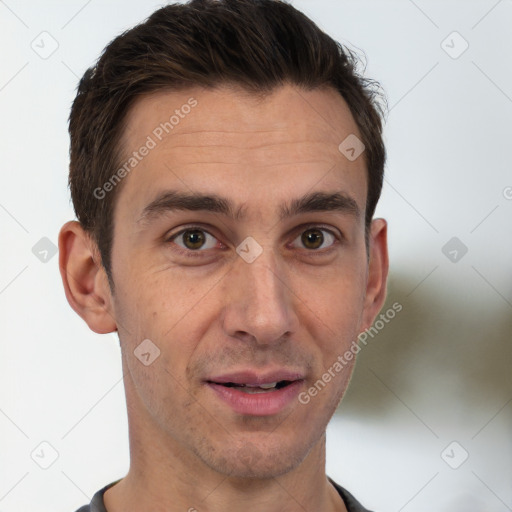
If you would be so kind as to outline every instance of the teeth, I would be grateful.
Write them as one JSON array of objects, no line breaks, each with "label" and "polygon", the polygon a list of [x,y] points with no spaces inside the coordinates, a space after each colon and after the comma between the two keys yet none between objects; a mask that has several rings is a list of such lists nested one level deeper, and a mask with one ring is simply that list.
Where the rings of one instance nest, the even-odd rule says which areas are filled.
[{"label": "teeth", "polygon": [[253,385],[245,384],[246,387],[252,388],[256,388],[269,389],[273,388],[277,385],[277,381],[272,383],[256,385]]},{"label": "teeth", "polygon": [[243,387],[237,387],[233,388],[236,389],[245,393],[249,394],[268,393],[276,389],[274,388],[263,389],[259,387],[249,387],[245,386]]}]

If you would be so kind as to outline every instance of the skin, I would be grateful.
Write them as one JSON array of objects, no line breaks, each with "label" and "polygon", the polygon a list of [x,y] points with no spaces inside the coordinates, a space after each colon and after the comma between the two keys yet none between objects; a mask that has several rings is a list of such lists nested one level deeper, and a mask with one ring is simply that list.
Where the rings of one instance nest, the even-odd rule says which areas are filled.
[{"label": "skin", "polygon": [[[121,343],[129,425],[131,463],[128,475],[104,495],[108,512],[172,511],[346,511],[345,505],[325,476],[325,430],[350,381],[354,360],[305,405],[295,401],[281,413],[265,417],[236,414],[202,382],[206,377],[243,369],[291,368],[305,373],[302,391],[309,389],[364,330],[370,326],[385,300],[387,270],[386,223],[383,219],[372,220],[367,254],[364,219],[368,177],[363,156],[350,162],[337,147],[350,134],[360,134],[345,101],[332,89],[304,91],[286,84],[262,99],[226,85],[212,90],[193,88],[178,92],[159,92],[138,100],[128,114],[123,146],[128,153],[140,147],[155,128],[192,96],[198,103],[122,182],[114,217],[115,226],[112,256],[115,293],[111,291],[94,242],[75,220],[64,224],[59,237],[61,275],[69,303],[95,333],[118,331]],[[216,194],[233,202],[235,210],[244,214],[236,219],[217,212],[176,210],[140,221],[142,211],[161,191],[169,189],[190,193]],[[305,211],[281,220],[278,207],[311,192],[338,192],[353,199],[360,211]],[[149,339],[160,349],[160,356],[146,367],[133,353],[143,339]],[[237,246],[250,235],[264,251],[250,264],[236,253]],[[190,249],[190,239],[171,236],[193,226],[206,231],[206,248]],[[320,247],[305,244],[302,236],[312,223],[316,241],[323,236]]]}]

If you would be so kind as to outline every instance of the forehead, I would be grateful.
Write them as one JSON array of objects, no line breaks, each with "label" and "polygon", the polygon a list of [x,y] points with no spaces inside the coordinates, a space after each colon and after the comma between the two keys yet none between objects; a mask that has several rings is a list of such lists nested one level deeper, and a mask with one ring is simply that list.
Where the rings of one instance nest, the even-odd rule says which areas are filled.
[{"label": "forehead", "polygon": [[139,99],[127,115],[122,146],[125,162],[134,158],[133,153],[138,152],[136,164],[127,174],[119,203],[138,211],[162,189],[169,188],[225,195],[231,192],[243,203],[261,204],[271,198],[277,199],[284,194],[302,194],[322,181],[322,188],[341,189],[356,197],[363,210],[366,196],[366,168],[363,156],[351,162],[339,150],[339,144],[350,135],[360,137],[357,126],[346,103],[337,91],[328,88],[306,91],[287,84],[262,97],[241,90],[225,86],[214,89],[191,88],[183,91],[161,91]]},{"label": "forehead", "polygon": [[[307,91],[291,85],[284,85],[267,93],[255,94],[234,86],[220,86],[214,89],[192,88],[181,91],[170,91],[164,90],[143,96],[136,101],[128,113],[125,123],[124,146],[128,148],[135,147],[143,136],[152,134],[162,145],[172,145],[176,138],[166,136],[193,134],[197,137],[205,131],[203,141],[213,140],[216,132],[220,141],[226,136],[233,137],[247,133],[263,138],[271,132],[276,136],[281,135],[277,142],[286,141],[286,131],[294,141],[300,136],[303,142],[330,142],[337,147],[343,138],[350,134],[359,135],[359,131],[348,106],[339,93],[331,88],[316,89]],[[253,145],[257,145],[257,140],[253,140]]]}]

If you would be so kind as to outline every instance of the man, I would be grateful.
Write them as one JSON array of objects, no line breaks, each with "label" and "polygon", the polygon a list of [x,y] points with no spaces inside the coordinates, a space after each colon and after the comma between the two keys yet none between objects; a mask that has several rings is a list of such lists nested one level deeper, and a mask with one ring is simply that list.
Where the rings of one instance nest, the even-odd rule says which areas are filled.
[{"label": "man", "polygon": [[386,221],[372,218],[382,185],[385,152],[381,135],[381,120],[369,83],[355,74],[353,57],[289,4],[275,0],[194,0],[187,4],[166,6],[110,43],[94,68],[83,76],[70,117],[71,154],[70,189],[78,220],[65,223],[59,237],[61,274],[69,303],[95,333],[119,332],[129,424],[131,464],[127,476],[99,491],[80,512],[271,511],[352,512],[365,510],[353,497],[325,475],[325,429],[349,383],[355,359],[340,359],[374,320],[385,299],[387,270]]}]

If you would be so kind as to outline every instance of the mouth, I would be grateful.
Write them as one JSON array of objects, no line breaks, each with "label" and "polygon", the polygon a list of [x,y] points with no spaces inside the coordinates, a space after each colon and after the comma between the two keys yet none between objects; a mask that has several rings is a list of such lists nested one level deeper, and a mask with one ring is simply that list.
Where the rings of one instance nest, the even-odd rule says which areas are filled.
[{"label": "mouth", "polygon": [[304,375],[294,372],[279,371],[263,375],[259,375],[253,372],[243,372],[235,374],[211,378],[205,381],[206,386],[214,392],[214,397],[228,407],[234,412],[238,414],[254,416],[266,416],[278,414],[288,407],[296,400],[297,396],[304,384]]},{"label": "mouth", "polygon": [[264,384],[255,385],[253,384],[238,384],[233,382],[219,383],[211,381],[207,381],[208,383],[222,386],[235,389],[244,393],[251,394],[274,392],[280,389],[282,389],[286,387],[296,381],[281,380],[281,381]]}]

